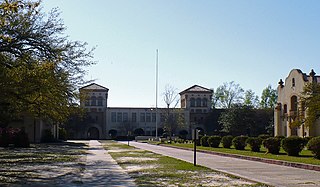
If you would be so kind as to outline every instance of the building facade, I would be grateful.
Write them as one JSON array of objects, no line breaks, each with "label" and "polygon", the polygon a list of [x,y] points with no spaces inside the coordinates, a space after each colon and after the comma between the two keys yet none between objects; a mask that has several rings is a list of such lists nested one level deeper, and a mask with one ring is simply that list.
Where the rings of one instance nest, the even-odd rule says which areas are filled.
[{"label": "building facade", "polygon": [[300,101],[300,97],[306,84],[313,82],[320,83],[320,77],[316,75],[312,69],[309,75],[298,69],[293,69],[283,83],[281,78],[277,89],[278,93],[277,105],[275,109],[274,118],[274,128],[275,136],[291,136],[296,135],[301,137],[310,136],[320,136],[320,121],[318,120],[312,127],[308,127],[303,124],[299,126],[293,125],[294,121],[298,119],[301,116],[305,116],[306,112],[301,102]]},{"label": "building facade", "polygon": [[169,131],[173,134],[179,134],[183,131],[190,135],[193,128],[199,128],[203,129],[203,123],[207,115],[211,109],[211,99],[213,91],[209,89],[196,85],[193,86],[185,90],[180,93],[181,108],[157,108],[144,107],[140,108],[124,107],[108,107],[107,102],[109,89],[95,83],[93,83],[84,87],[80,88],[81,95],[85,95],[80,102],[80,106],[86,109],[88,118],[82,128],[74,138],[87,139],[103,139],[118,136],[134,135],[161,136],[163,131]]}]

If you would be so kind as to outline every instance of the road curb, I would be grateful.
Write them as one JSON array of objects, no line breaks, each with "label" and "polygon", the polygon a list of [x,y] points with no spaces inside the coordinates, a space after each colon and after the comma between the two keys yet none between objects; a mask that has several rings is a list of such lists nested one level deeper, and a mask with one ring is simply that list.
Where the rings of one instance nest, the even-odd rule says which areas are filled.
[{"label": "road curb", "polygon": [[[303,169],[316,171],[320,171],[320,166],[308,164],[297,163],[284,161],[278,160],[269,159],[256,157],[245,156],[241,155],[231,154],[216,152],[212,151],[202,150],[197,149],[198,152],[207,153],[209,154],[222,156],[236,158],[248,160],[252,161],[256,161],[270,164],[281,165],[285,166],[298,168]],[[163,144],[159,144],[160,146],[169,147],[186,150],[188,150],[192,151],[194,149],[190,148],[187,148],[170,146]]]}]

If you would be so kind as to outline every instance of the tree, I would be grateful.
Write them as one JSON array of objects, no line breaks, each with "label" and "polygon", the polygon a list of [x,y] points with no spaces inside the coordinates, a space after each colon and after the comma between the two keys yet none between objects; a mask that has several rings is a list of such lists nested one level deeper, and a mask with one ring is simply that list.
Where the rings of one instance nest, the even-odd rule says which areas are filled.
[{"label": "tree", "polygon": [[19,117],[21,113],[26,112],[36,117],[46,118],[56,122],[60,122],[65,121],[71,112],[70,107],[74,105],[78,97],[77,88],[84,83],[84,68],[94,63],[91,61],[92,55],[92,50],[88,51],[86,49],[87,44],[82,42],[68,40],[64,35],[65,27],[59,17],[59,13],[57,9],[53,9],[47,16],[42,12],[40,7],[41,1],[13,0],[7,0],[0,3],[0,88],[2,92],[2,96],[0,100],[0,113],[4,114],[1,118],[0,122],[4,126],[9,123],[12,119]]},{"label": "tree", "polygon": [[320,116],[320,84],[315,82],[312,83],[308,83],[304,88],[304,90],[301,95],[301,105],[303,110],[301,111],[306,111],[306,115],[299,115],[299,117],[302,124],[303,122],[307,125],[305,126],[311,127]]},{"label": "tree", "polygon": [[216,106],[220,108],[232,108],[230,107],[234,104],[241,103],[242,97],[244,90],[239,86],[241,85],[237,84],[233,81],[232,81],[228,83],[223,83],[223,85],[219,86],[214,94],[214,98],[216,98],[217,102]]},{"label": "tree", "polygon": [[277,91],[270,86],[272,85],[268,85],[263,91],[261,97],[260,107],[265,109],[268,108],[272,108],[272,110],[275,106],[277,102]]},{"label": "tree", "polygon": [[259,106],[259,99],[257,95],[255,95],[255,93],[251,90],[250,89],[248,90],[244,93],[244,97],[243,104],[248,106],[252,106],[254,108],[258,108]]},{"label": "tree", "polygon": [[164,114],[164,130],[169,133],[170,138],[174,132],[175,133],[176,130],[178,126],[180,126],[183,122],[183,117],[180,110],[178,109],[176,109],[176,107],[179,101],[177,98],[178,96],[177,89],[170,85],[166,85],[165,90],[163,94],[163,99],[166,105],[166,108]]}]

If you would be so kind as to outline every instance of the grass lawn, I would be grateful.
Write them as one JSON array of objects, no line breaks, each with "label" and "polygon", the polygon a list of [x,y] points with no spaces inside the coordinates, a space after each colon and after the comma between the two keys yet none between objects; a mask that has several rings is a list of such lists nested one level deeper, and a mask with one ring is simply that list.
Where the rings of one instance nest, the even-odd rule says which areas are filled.
[{"label": "grass lawn", "polygon": [[43,185],[47,184],[52,185],[58,184],[66,178],[77,178],[79,174],[83,171],[85,164],[83,158],[85,159],[85,152],[86,144],[70,143],[59,143],[57,144],[31,144],[31,148],[15,148],[11,147],[7,148],[0,148],[0,186],[13,184],[18,185],[35,185],[39,184]]},{"label": "grass lawn", "polygon": [[[315,159],[312,154],[311,151],[307,150],[303,150],[300,154],[301,155],[296,157],[294,156],[287,156],[285,152],[281,149],[279,155],[275,155],[271,154],[270,153],[266,154],[267,150],[262,146],[260,152],[252,152],[249,147],[246,147],[245,150],[237,150],[232,147],[230,149],[224,148],[220,145],[220,147],[219,148],[205,147],[201,146],[197,146],[197,149],[202,150],[206,150],[210,151],[217,152],[240,155],[257,157],[271,159],[286,161],[291,162],[303,163],[305,164],[320,165],[320,161],[319,159]],[[193,144],[189,143],[174,143],[170,144],[165,144],[168,146],[172,146],[188,148],[193,148]]]},{"label": "grass lawn", "polygon": [[266,186],[264,185],[251,182],[228,175],[200,166],[194,166],[193,164],[166,156],[164,156],[147,151],[139,149],[123,144],[110,141],[100,141],[104,147],[108,152],[117,162],[135,181],[138,186]]}]

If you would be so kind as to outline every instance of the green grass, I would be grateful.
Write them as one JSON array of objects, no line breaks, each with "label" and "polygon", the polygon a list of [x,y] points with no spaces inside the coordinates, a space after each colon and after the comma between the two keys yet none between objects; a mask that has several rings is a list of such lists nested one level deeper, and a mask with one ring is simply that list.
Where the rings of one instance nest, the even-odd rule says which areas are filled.
[{"label": "green grass", "polygon": [[[281,153],[277,155],[269,154],[271,153],[266,154],[267,150],[263,147],[261,147],[261,151],[259,152],[252,152],[249,147],[246,147],[245,150],[237,150],[232,147],[230,149],[219,147],[220,148],[205,147],[201,146],[197,146],[198,151],[199,150],[204,150],[223,153],[240,155],[247,156],[257,157],[262,158],[279,160],[291,162],[309,164],[316,165],[320,165],[320,160],[314,158],[310,150],[303,150],[301,151],[300,156],[294,157],[296,156],[288,156],[281,148],[280,152]],[[173,146],[187,148],[193,148],[193,144],[187,144],[174,143],[170,144],[165,144],[168,146]]]},{"label": "green grass", "polygon": [[[184,161],[169,157],[138,149],[127,145],[109,141],[101,141],[105,149],[109,150],[109,154],[115,159],[122,168],[127,169],[128,174],[134,179],[138,186],[205,186],[205,184],[217,183],[217,186],[222,186],[228,184],[231,186],[266,186],[262,184],[246,183],[243,180],[233,176],[217,172],[205,167],[199,166],[195,166],[192,164]],[[235,185],[229,181],[239,181],[241,185]],[[137,167],[140,169],[134,170],[129,170],[133,167]],[[211,175],[215,175],[219,177],[213,179]]]}]

